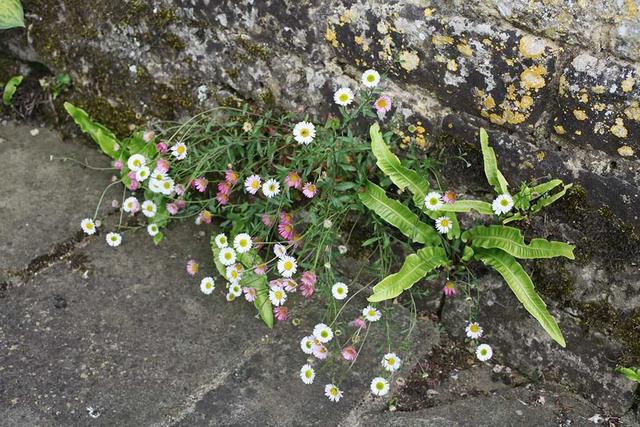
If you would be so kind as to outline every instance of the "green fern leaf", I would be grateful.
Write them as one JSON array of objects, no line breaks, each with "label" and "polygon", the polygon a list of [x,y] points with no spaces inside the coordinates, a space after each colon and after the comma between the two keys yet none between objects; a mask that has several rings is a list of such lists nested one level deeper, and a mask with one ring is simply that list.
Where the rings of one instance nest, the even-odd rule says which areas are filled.
[{"label": "green fern leaf", "polygon": [[485,175],[489,184],[494,187],[495,192],[498,194],[508,194],[508,183],[498,168],[496,156],[494,150],[489,146],[488,135],[482,127],[480,130],[480,139],[483,158]]},{"label": "green fern leaf", "polygon": [[519,263],[510,255],[498,249],[488,249],[476,248],[474,258],[493,268],[502,276],[525,309],[532,315],[555,341],[563,347],[565,347],[566,343],[558,325],[555,320],[548,311],[544,302],[537,293],[529,276]]},{"label": "green fern leaf", "polygon": [[529,245],[525,244],[521,231],[517,228],[499,225],[492,225],[490,226],[477,226],[465,231],[462,235],[462,240],[466,242],[471,241],[473,247],[489,249],[493,248],[500,249],[517,258],[524,259],[530,259],[549,258],[561,256],[571,259],[575,258],[573,252],[574,246],[563,242],[549,241],[540,238],[532,239]]}]

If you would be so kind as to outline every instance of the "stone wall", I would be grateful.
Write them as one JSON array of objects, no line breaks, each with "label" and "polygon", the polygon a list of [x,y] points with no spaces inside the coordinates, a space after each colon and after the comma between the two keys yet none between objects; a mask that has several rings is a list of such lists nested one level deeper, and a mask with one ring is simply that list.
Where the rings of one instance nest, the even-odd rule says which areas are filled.
[{"label": "stone wall", "polygon": [[[24,0],[28,29],[0,33],[0,47],[5,54],[26,62],[42,62],[54,72],[71,72],[75,85],[73,100],[122,134],[131,126],[156,118],[174,118],[215,105],[251,100],[261,106],[295,109],[317,118],[336,110],[329,99],[339,85],[356,85],[361,71],[372,67],[388,74],[388,93],[393,99],[394,111],[405,115],[407,124],[420,121],[426,129],[425,139],[413,139],[429,152],[440,150],[450,153],[448,169],[457,172],[453,180],[478,194],[489,191],[476,171],[456,163],[455,154],[464,153],[477,164],[477,128],[488,128],[507,178],[513,183],[536,177],[559,176],[578,185],[566,201],[531,228],[548,236],[572,241],[578,245],[578,260],[572,264],[561,263],[546,271],[538,265],[527,266],[538,273],[538,285],[569,333],[568,343],[592,343],[605,349],[595,364],[584,363],[595,355],[578,344],[546,363],[528,360],[526,349],[548,343],[544,335],[524,340],[521,334],[504,329],[495,338],[525,352],[513,352],[517,364],[545,370],[551,362],[554,371],[574,373],[562,379],[588,395],[594,384],[581,378],[593,367],[613,398],[603,404],[617,411],[630,407],[632,386],[612,373],[616,363],[640,363],[639,246],[633,227],[640,225],[640,78],[637,67],[640,56],[640,20],[637,0],[458,0],[444,1],[320,0],[301,1],[123,0],[88,3],[78,0]],[[503,299],[516,311],[513,298]],[[526,317],[512,321],[524,326]]]}]

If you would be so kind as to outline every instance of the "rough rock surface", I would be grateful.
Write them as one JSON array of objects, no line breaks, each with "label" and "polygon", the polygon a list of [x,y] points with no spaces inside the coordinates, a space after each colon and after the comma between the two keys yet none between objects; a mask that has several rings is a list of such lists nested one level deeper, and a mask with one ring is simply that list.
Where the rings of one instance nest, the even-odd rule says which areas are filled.
[{"label": "rough rock surface", "polygon": [[[211,106],[249,100],[268,107],[295,109],[318,119],[335,110],[328,100],[339,85],[356,86],[361,71],[372,66],[389,75],[387,91],[408,125],[421,121],[427,130],[426,139],[411,139],[430,153],[441,150],[449,154],[448,177],[476,196],[489,192],[478,167],[477,128],[488,128],[506,176],[513,185],[529,179],[556,175],[577,185],[566,201],[526,227],[531,236],[540,234],[577,244],[577,262],[526,265],[573,346],[565,350],[539,351],[547,356],[532,361],[530,354],[545,338],[527,338],[532,325],[505,288],[490,291],[486,299],[510,306],[509,315],[486,307],[487,321],[504,327],[495,329],[491,338],[513,357],[512,364],[525,372],[550,372],[558,380],[616,414],[631,407],[631,388],[612,372],[617,364],[640,364],[640,309],[638,305],[640,244],[633,228],[640,226],[639,94],[637,65],[640,60],[640,20],[637,0],[575,2],[526,0],[450,1],[257,1],[170,0],[99,2],[90,7],[78,0],[24,0],[29,29],[0,32],[0,50],[24,63],[40,62],[55,72],[71,72],[75,87],[72,100],[123,135],[134,124],[157,118],[172,118]],[[459,329],[460,318],[451,317],[450,330]],[[453,158],[459,154],[475,167]]]}]

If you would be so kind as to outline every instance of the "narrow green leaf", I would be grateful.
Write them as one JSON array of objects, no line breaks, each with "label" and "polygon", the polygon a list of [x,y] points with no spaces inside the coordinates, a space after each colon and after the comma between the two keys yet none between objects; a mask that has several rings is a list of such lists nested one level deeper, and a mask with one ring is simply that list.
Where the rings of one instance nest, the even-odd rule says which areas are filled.
[{"label": "narrow green leaf", "polygon": [[0,30],[2,30],[19,27],[25,27],[23,9],[20,0],[0,0]]},{"label": "narrow green leaf", "polygon": [[574,184],[566,184],[562,190],[550,196],[542,197],[538,199],[533,207],[533,212],[538,212],[544,208],[554,203],[565,195],[567,190],[571,188]]},{"label": "narrow green leaf", "polygon": [[11,77],[4,87],[3,95],[2,97],[4,105],[9,106],[16,91],[18,86],[22,83],[24,77],[21,75]]},{"label": "narrow green leaf", "polygon": [[545,183],[534,186],[532,190],[533,198],[539,197],[550,191],[563,183],[561,179],[554,179]]},{"label": "narrow green leaf", "polygon": [[414,201],[419,208],[424,208],[424,199],[430,187],[428,182],[425,178],[421,177],[414,171],[403,166],[397,156],[393,154],[384,141],[377,122],[370,127],[371,145],[372,151],[377,160],[377,165],[391,180],[396,186],[402,190],[408,188],[414,196]]},{"label": "narrow green leaf", "polygon": [[519,221],[525,218],[519,211],[511,216],[506,218],[502,221],[503,224],[507,224],[514,221]]},{"label": "narrow green leaf", "polygon": [[563,347],[565,347],[566,343],[558,325],[555,320],[548,311],[544,302],[535,290],[534,286],[529,276],[519,263],[510,255],[498,249],[488,249],[476,248],[474,257],[488,266],[492,267],[502,276],[525,309],[532,315],[555,341]]},{"label": "narrow green leaf", "polygon": [[114,159],[119,159],[121,156],[121,148],[115,135],[109,130],[101,124],[92,121],[87,113],[83,109],[76,107],[70,103],[66,102],[64,104],[65,109],[78,125],[82,131],[88,134],[100,147],[105,154]]},{"label": "narrow green leaf", "polygon": [[373,211],[383,219],[400,230],[406,236],[418,243],[431,244],[436,244],[440,243],[440,238],[434,228],[424,223],[407,207],[401,203],[386,196],[384,189],[368,181],[365,186],[365,192],[357,194],[364,205]]},{"label": "narrow green leaf", "polygon": [[528,246],[525,242],[520,230],[516,228],[500,225],[493,225],[489,226],[477,226],[465,231],[462,235],[463,241],[471,241],[473,247],[489,249],[492,248],[500,249],[517,258],[526,259],[532,259],[549,258],[561,256],[571,259],[575,258],[573,252],[574,246],[563,242],[551,241],[539,238],[532,239]]},{"label": "narrow green leaf", "polygon": [[240,283],[245,287],[251,287],[256,289],[256,297],[254,301],[254,305],[258,311],[260,316],[263,321],[269,328],[273,328],[273,308],[268,296],[269,289],[266,275],[258,275],[248,268],[244,272]]},{"label": "narrow green leaf", "polygon": [[494,187],[495,192],[498,194],[508,194],[508,183],[498,168],[495,152],[489,145],[488,136],[487,132],[482,127],[480,130],[480,139],[483,158],[485,175],[489,184]]},{"label": "narrow green leaf", "polygon": [[407,257],[399,272],[389,275],[379,283],[373,287],[373,294],[367,300],[371,302],[377,302],[392,299],[400,295],[403,291],[408,289],[434,269],[449,264],[449,260],[443,248],[430,246],[421,249]]},{"label": "narrow green leaf", "polygon": [[472,247],[470,246],[464,246],[463,253],[462,258],[461,256],[461,261],[466,262],[472,259],[474,254],[474,251]]},{"label": "narrow green leaf", "polygon": [[477,200],[458,200],[452,204],[444,204],[438,211],[451,212],[470,212],[472,209],[479,213],[487,215],[494,215],[491,203],[486,202]]},{"label": "narrow green leaf", "polygon": [[640,383],[640,368],[633,368],[617,367],[616,372],[621,374],[625,376],[627,379]]},{"label": "narrow green leaf", "polygon": [[164,236],[162,232],[158,232],[153,238],[153,241],[155,245],[159,245],[161,241],[162,241]]}]

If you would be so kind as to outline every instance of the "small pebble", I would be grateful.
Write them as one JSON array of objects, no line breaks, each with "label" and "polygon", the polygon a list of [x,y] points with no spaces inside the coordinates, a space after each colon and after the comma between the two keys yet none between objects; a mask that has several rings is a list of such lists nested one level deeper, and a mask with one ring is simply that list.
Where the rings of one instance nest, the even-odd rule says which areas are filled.
[{"label": "small pebble", "polygon": [[37,129],[32,129],[30,132],[30,133],[32,136],[36,136],[40,133],[39,129],[35,128]]}]

